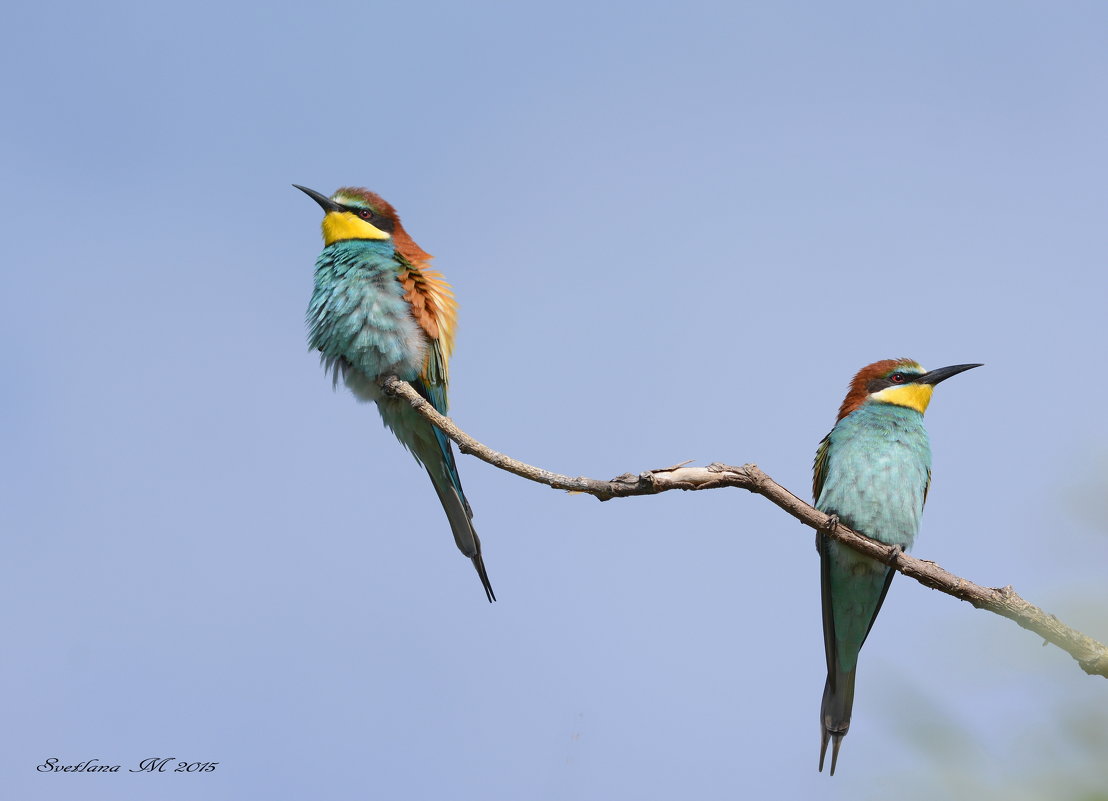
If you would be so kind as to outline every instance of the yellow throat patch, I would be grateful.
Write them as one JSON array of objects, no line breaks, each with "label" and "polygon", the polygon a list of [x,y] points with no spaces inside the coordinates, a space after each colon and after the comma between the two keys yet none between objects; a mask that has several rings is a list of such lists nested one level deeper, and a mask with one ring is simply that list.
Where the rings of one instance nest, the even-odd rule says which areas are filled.
[{"label": "yellow throat patch", "polygon": [[325,245],[329,245],[337,241],[353,239],[364,239],[385,240],[390,238],[389,234],[351,212],[328,212],[323,219],[322,228]]},{"label": "yellow throat patch", "polygon": [[912,408],[921,413],[925,413],[933,393],[933,386],[929,384],[908,383],[908,384],[891,386],[869,396],[874,400]]}]

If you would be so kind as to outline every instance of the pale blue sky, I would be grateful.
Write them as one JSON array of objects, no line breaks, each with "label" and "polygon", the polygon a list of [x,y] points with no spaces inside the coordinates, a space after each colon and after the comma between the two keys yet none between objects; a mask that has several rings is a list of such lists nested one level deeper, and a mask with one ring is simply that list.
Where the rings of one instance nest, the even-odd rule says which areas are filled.
[{"label": "pale blue sky", "polygon": [[[461,317],[451,390],[454,419],[490,446],[556,471],[605,478],[686,460],[753,462],[806,498],[812,457],[856,368],[882,357],[911,356],[929,367],[980,360],[988,366],[942,384],[929,413],[935,477],[916,554],[985,585],[1008,585],[1100,639],[1108,639],[1104,495],[1108,448],[1103,416],[1108,190],[1108,8],[1099,3],[972,3],[187,3],[28,4],[9,10],[3,45],[2,249],[3,527],[0,785],[21,801],[228,799],[583,799],[881,798],[935,776],[976,789],[1033,788],[1062,767],[1100,788],[1108,782],[1067,738],[1076,709],[1102,737],[1108,686],[1013,624],[898,578],[862,658],[854,722],[833,780],[816,772],[823,655],[813,534],[756,496],[730,490],[601,503],[528,484],[465,456],[459,461],[500,603],[490,606],[452,538],[429,482],[369,408],[332,389],[305,343],[303,319],[319,242],[319,208],[290,186],[366,185],[387,197],[457,290]],[[208,775],[42,775],[34,767],[50,756],[131,765],[153,755],[221,763]]]}]

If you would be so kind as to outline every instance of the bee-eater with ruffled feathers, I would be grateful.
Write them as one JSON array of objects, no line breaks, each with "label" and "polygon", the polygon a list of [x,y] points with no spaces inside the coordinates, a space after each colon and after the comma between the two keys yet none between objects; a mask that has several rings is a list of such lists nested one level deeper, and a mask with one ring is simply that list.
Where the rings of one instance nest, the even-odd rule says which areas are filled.
[{"label": "bee-eater with ruffled feathers", "polygon": [[472,522],[472,510],[464,495],[449,438],[417,413],[406,400],[385,396],[376,381],[391,374],[410,383],[439,412],[447,415],[448,361],[453,348],[457,306],[450,288],[440,273],[428,269],[431,256],[420,248],[405,231],[393,207],[373,192],[360,188],[340,188],[330,197],[295,184],[322,207],[324,248],[315,265],[314,291],[306,314],[310,346],[321,351],[321,360],[336,385],[340,376],[359,400],[375,402],[385,424],[427,471],[449,521],[458,549],[473,561],[489,602],[496,600],[482,558],[481,544]]},{"label": "bee-eater with ruffled feathers", "polygon": [[[909,549],[916,537],[931,478],[931,451],[923,418],[937,383],[980,364],[963,364],[927,371],[910,359],[878,361],[861,369],[854,377],[833,429],[820,443],[815,460],[813,489],[816,507],[857,532],[894,547]],[[841,741],[849,729],[859,652],[874,622],[896,571],[832,539],[823,531],[817,535],[821,564],[821,583],[827,675],[821,708],[821,747],[819,767],[822,772],[828,743],[833,743],[830,773],[834,774]]]}]

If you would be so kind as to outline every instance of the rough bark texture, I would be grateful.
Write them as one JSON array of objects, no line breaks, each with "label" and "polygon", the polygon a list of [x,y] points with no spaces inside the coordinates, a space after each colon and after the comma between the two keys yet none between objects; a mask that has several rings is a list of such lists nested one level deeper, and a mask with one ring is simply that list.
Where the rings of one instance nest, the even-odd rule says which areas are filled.
[{"label": "rough bark texture", "polygon": [[809,527],[826,532],[833,538],[860,552],[879,560],[924,585],[1010,619],[1070,654],[1087,674],[1108,677],[1108,647],[1069,626],[1019,596],[1010,585],[1002,588],[984,587],[952,574],[933,562],[922,560],[856,533],[794,495],[753,464],[734,466],[714,463],[704,467],[676,466],[633,474],[627,473],[606,481],[584,477],[570,477],[532,466],[490,449],[463,432],[448,418],[441,415],[408,384],[394,377],[386,377],[379,382],[386,393],[407,399],[418,412],[444,432],[462,451],[510,473],[557,489],[590,494],[601,500],[652,494],[673,490],[691,491],[733,487],[761,495]]}]

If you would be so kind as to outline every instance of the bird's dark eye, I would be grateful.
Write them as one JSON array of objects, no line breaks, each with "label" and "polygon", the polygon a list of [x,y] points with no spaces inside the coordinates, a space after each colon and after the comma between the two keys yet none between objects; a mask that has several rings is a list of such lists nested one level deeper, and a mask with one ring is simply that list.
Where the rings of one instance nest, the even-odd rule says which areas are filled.
[{"label": "bird's dark eye", "polygon": [[359,217],[367,220],[372,218],[372,212],[368,209],[359,209],[357,213]]},{"label": "bird's dark eye", "polygon": [[899,384],[904,382],[905,378],[903,374],[899,372],[895,372],[888,377],[891,382]]}]

